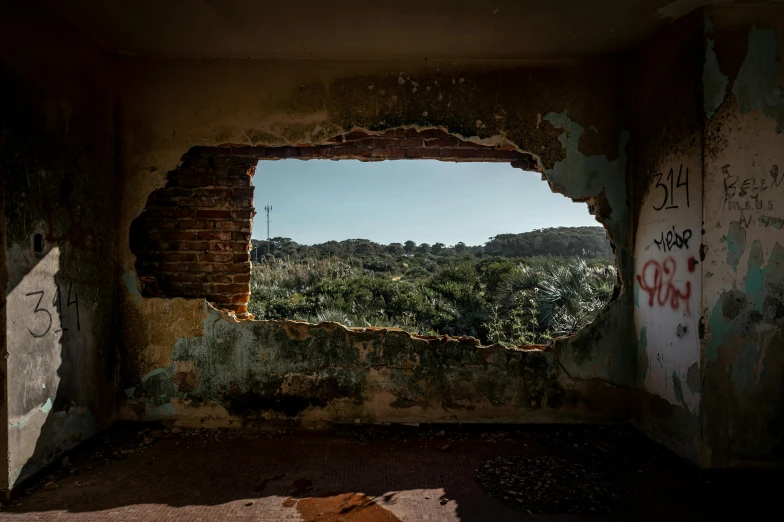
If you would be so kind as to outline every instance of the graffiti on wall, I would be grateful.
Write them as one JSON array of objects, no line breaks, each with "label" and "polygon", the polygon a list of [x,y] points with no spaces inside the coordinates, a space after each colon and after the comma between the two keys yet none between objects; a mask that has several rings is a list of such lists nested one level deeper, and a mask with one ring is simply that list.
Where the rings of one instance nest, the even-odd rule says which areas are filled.
[{"label": "graffiti on wall", "polygon": [[674,168],[670,168],[665,178],[663,173],[658,173],[653,176],[656,182],[654,186],[654,190],[664,197],[657,206],[655,201],[652,206],[656,211],[676,209],[685,203],[686,208],[690,207],[689,190],[689,168],[681,165],[678,167],[677,180]]},{"label": "graffiti on wall", "polygon": [[68,332],[70,328],[65,326],[66,322],[66,316],[73,315],[72,320],[76,330],[80,330],[80,323],[78,297],[78,293],[71,283],[67,289],[67,295],[61,291],[61,286],[56,284],[54,294],[51,300],[51,307],[49,306],[46,291],[42,289],[25,293],[25,296],[31,298],[31,316],[35,318],[36,326],[27,329],[31,336],[35,338],[41,338],[48,334],[52,329],[54,321],[52,312],[56,312],[60,318],[61,328],[55,330],[54,333]]},{"label": "graffiti on wall", "polygon": [[701,292],[700,248],[702,231],[702,179],[694,176],[695,166],[685,161],[675,161],[649,178],[649,189],[641,207],[635,250],[637,265],[635,277],[636,293],[635,320],[640,347],[639,360],[646,390],[695,412],[699,405],[698,377],[699,373],[698,305]]},{"label": "graffiti on wall", "polygon": [[688,227],[680,232],[676,231],[675,225],[673,225],[671,230],[666,232],[662,231],[658,240],[654,238],[654,243],[660,251],[666,252],[675,249],[689,249],[689,241],[692,237],[692,231]]},{"label": "graffiti on wall", "polygon": [[[82,326],[86,319],[84,313],[82,285],[65,277],[60,264],[60,249],[55,245],[44,252],[43,242],[36,238],[28,251],[17,246],[9,250],[9,267],[10,291],[8,295],[8,313],[9,335],[26,346],[30,343],[24,339],[40,339],[45,343],[55,335],[67,335],[70,341],[75,340],[74,335],[82,330]],[[37,234],[37,238],[43,237]]]},{"label": "graffiti on wall", "polygon": [[[641,271],[635,276],[641,291],[647,294],[648,307],[668,307],[673,310],[682,310],[687,317],[691,317],[691,309],[692,285],[691,281],[682,281],[687,274],[694,273],[698,261],[694,255],[679,261],[678,256],[668,255],[663,258],[653,258],[645,260]],[[668,214],[679,209],[687,209],[691,207],[688,166],[680,165],[652,175],[652,192],[648,195],[650,208],[657,213],[658,221],[670,221]],[[691,228],[673,224],[655,234],[652,243],[660,254],[671,254],[675,251],[682,252],[689,251],[693,233]]]},{"label": "graffiti on wall", "polygon": [[[651,308],[655,305],[661,306],[668,306],[674,310],[683,309],[687,317],[691,317],[690,301],[691,295],[691,281],[686,281],[681,289],[674,281],[677,271],[677,261],[672,257],[667,257],[661,262],[651,259],[646,262],[641,273],[635,275],[641,290],[648,294],[648,304]],[[693,256],[688,259],[688,272],[694,272],[696,260]]]},{"label": "graffiti on wall", "polygon": [[726,233],[718,240],[726,245],[726,262],[732,269],[735,274],[744,274],[750,251],[747,247],[756,241],[760,242],[765,256],[769,256],[776,241],[776,231],[784,228],[784,220],[780,215],[780,202],[784,194],[784,175],[776,164],[758,165],[756,161],[752,161],[751,165],[743,168],[737,167],[732,163],[727,163],[718,168],[721,174],[716,176],[720,181],[716,191],[721,194],[721,200],[715,202],[715,228],[720,230],[727,226]]},{"label": "graffiti on wall", "polygon": [[[726,164],[721,167],[723,178],[723,190],[722,211],[729,213],[732,218],[736,218],[740,226],[744,228],[749,228],[756,225],[780,229],[784,223],[783,219],[769,215],[776,210],[774,200],[784,188],[781,188],[784,175],[780,173],[778,165],[774,165],[762,175],[747,175],[742,177],[735,173],[731,164]],[[765,214],[758,215],[756,220],[750,215],[765,212]]]}]

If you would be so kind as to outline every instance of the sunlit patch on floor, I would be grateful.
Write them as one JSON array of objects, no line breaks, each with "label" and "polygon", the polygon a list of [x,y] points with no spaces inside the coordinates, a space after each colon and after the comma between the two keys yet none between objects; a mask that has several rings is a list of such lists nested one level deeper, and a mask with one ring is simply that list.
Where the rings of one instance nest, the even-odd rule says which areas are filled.
[{"label": "sunlit patch on floor", "polygon": [[[377,500],[360,493],[345,493],[337,495],[324,497],[311,497],[302,499],[296,502],[296,508],[304,522],[383,522],[400,522],[400,519],[379,504]],[[287,503],[293,499],[287,499]]]}]

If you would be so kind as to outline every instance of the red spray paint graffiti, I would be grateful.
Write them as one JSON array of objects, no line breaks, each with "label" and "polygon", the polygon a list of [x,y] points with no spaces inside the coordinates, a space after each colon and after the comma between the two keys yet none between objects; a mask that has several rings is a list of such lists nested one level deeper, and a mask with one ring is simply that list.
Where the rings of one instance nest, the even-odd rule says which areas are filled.
[{"label": "red spray paint graffiti", "polygon": [[685,282],[685,292],[683,292],[672,283],[675,275],[677,264],[673,258],[668,257],[661,263],[655,260],[649,260],[644,266],[641,274],[636,276],[640,289],[649,294],[648,304],[653,308],[655,301],[660,306],[668,305],[674,310],[679,310],[682,302],[686,316],[691,317],[690,306],[691,282]]}]

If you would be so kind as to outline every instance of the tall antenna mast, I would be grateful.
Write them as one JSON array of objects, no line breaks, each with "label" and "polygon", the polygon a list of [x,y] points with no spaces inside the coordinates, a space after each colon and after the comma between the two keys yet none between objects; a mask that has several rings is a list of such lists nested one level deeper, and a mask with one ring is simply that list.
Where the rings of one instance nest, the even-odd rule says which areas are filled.
[{"label": "tall antenna mast", "polygon": [[265,206],[266,215],[267,229],[267,253],[269,256],[270,252],[270,213],[272,209],[272,205],[269,205]]}]

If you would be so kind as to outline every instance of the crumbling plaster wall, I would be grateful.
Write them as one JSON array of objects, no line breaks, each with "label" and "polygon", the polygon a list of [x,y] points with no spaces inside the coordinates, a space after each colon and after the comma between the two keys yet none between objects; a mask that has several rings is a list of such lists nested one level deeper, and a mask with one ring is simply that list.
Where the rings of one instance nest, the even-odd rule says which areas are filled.
[{"label": "crumbling plaster wall", "polygon": [[628,133],[618,124],[618,71],[614,60],[596,63],[414,62],[149,61],[126,59],[118,67],[119,84],[124,85],[122,128],[124,180],[119,252],[122,265],[121,328],[123,341],[122,415],[134,418],[162,418],[187,423],[229,424],[252,419],[286,419],[306,422],[363,420],[368,421],[514,421],[616,418],[628,407],[624,386],[633,383],[633,335],[628,315],[632,296],[625,291],[592,326],[557,345],[555,352],[526,352],[460,343],[420,340],[400,332],[347,330],[334,325],[308,327],[291,323],[239,322],[207,308],[198,300],[143,298],[140,293],[127,239],[131,222],[141,213],[150,193],[165,184],[167,175],[191,147],[233,144],[261,146],[323,144],[331,137],[356,128],[378,133],[400,127],[439,128],[470,141],[511,146],[537,155],[553,189],[578,200],[593,200],[618,249],[622,281],[627,288],[631,280],[626,173]]},{"label": "crumbling plaster wall", "polygon": [[3,135],[2,170],[4,190],[3,221],[3,318],[5,378],[3,400],[5,439],[2,452],[5,472],[0,481],[1,489],[12,487],[113,420],[116,363],[116,232],[118,192],[114,178],[114,102],[111,94],[109,57],[40,6],[17,3],[3,6],[0,24],[0,131]]},{"label": "crumbling plaster wall", "polygon": [[673,25],[630,56],[630,73],[635,79],[635,96],[629,98],[629,114],[633,114],[635,134],[631,177],[633,203],[634,251],[633,312],[638,351],[636,375],[640,398],[636,421],[646,433],[692,461],[699,461],[699,425],[701,371],[699,322],[701,302],[702,176],[702,112],[703,18],[699,11]]},{"label": "crumbling plaster wall", "polygon": [[131,418],[160,419],[191,426],[226,427],[242,425],[264,426],[268,421],[295,421],[314,427],[331,422],[539,422],[622,419],[629,413],[626,398],[598,382],[573,382],[562,375],[552,354],[535,350],[510,350],[500,346],[480,347],[471,339],[421,339],[399,330],[373,329],[348,329],[336,323],[312,325],[290,321],[236,321],[206,304],[193,301],[189,313],[201,319],[202,329],[198,336],[177,339],[170,354],[170,364],[150,371],[125,392],[124,414]]},{"label": "crumbling plaster wall", "polygon": [[[623,419],[628,415],[631,384],[641,391],[637,420],[647,433],[703,467],[767,463],[781,459],[782,409],[782,323],[781,195],[781,9],[772,7],[716,8],[685,18],[636,53],[599,62],[402,62],[156,61],[107,56],[44,11],[22,5],[4,13],[2,65],[3,282],[2,409],[9,425],[0,440],[9,458],[3,462],[0,489],[14,484],[111,421],[115,403],[122,418],[163,419],[193,425],[221,426],[264,421],[546,421]],[[128,241],[130,225],[186,152],[195,146],[245,145],[264,146],[324,144],[331,137],[358,127],[373,133],[403,127],[438,128],[474,142],[510,146],[536,155],[553,189],[575,199],[592,199],[616,246],[623,291],[594,324],[545,352],[477,346],[467,339],[420,339],[395,330],[351,330],[335,324],[237,321],[200,300],[145,298],[140,294]],[[668,230],[687,274],[652,292],[644,267],[652,259],[663,265]],[[669,170],[680,173],[688,166],[690,202],[686,209],[661,208]],[[671,307],[677,289],[677,310],[657,311],[660,300]],[[35,233],[43,235],[44,251],[33,251]],[[114,357],[119,334],[122,364]]]},{"label": "crumbling plaster wall", "polygon": [[706,12],[705,35],[707,52],[705,62],[705,164],[703,300],[702,306],[704,374],[701,435],[708,452],[706,459],[712,466],[766,465],[784,458],[784,333],[784,183],[784,105],[782,56],[784,32],[784,8],[768,6],[736,10],[714,8]]},{"label": "crumbling plaster wall", "polygon": [[[4,193],[2,222],[3,359],[0,363],[0,397],[8,428],[0,438],[5,453],[0,488],[9,487],[111,421],[115,403],[125,417],[219,426],[270,420],[323,421],[545,421],[625,418],[629,408],[626,386],[637,385],[641,397],[637,420],[646,432],[704,467],[764,463],[781,458],[782,340],[781,196],[781,8],[771,7],[714,8],[686,18],[631,56],[594,62],[398,62],[150,60],[106,56],[45,10],[21,5],[3,11],[2,23],[2,168]],[[616,246],[623,291],[594,324],[546,352],[480,347],[465,339],[419,339],[398,331],[350,330],[334,324],[307,325],[290,322],[239,322],[198,300],[145,298],[140,294],[128,241],[131,222],[141,213],[148,198],[193,146],[324,144],[331,137],[358,127],[374,133],[400,127],[439,128],[471,141],[511,146],[536,155],[553,189],[575,199],[592,199]],[[686,248],[675,261],[688,275],[671,281],[679,293],[677,310],[653,311],[644,267],[652,258],[663,267],[662,234],[672,230],[676,250],[681,227],[692,231]],[[684,209],[659,209],[670,169],[689,167],[690,204]],[[654,302],[673,305],[672,295],[654,290]],[[44,237],[42,253],[33,250],[35,233]],[[122,364],[114,356],[119,334]],[[689,263],[701,242],[697,266]]]},{"label": "crumbling plaster wall", "polygon": [[[780,167],[783,161],[784,99],[780,87],[784,72],[781,64],[784,11],[781,6],[719,7],[699,12],[676,25],[634,57],[645,66],[637,75],[640,95],[632,106],[636,130],[631,173],[635,238],[635,326],[637,334],[640,407],[636,420],[648,434],[703,467],[721,467],[781,464],[784,429],[782,370],[784,366],[784,340],[781,329],[784,322],[783,219],[779,212],[784,200]],[[689,167],[689,184],[678,187],[678,181]],[[684,206],[687,189],[691,203]]]},{"label": "crumbling plaster wall", "polygon": [[[7,339],[6,301],[8,278],[6,259],[6,240],[5,183],[0,183],[0,354],[5,355],[7,351],[6,337]],[[0,357],[0,421],[8,420],[7,381],[7,361],[6,357]],[[0,492],[9,490],[8,479],[9,475],[8,466],[8,458],[0,458]],[[0,133],[0,179],[5,179],[4,168],[5,135]],[[8,431],[0,428],[0,452],[8,453]]]}]

